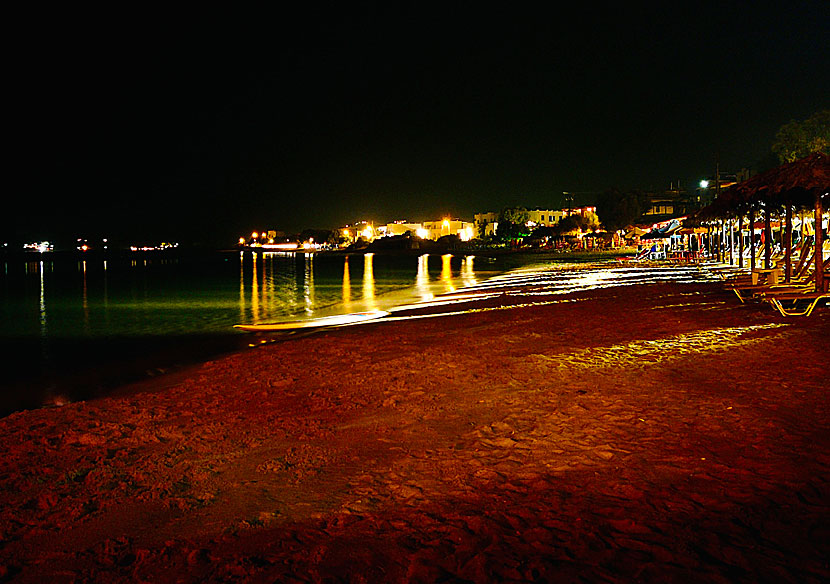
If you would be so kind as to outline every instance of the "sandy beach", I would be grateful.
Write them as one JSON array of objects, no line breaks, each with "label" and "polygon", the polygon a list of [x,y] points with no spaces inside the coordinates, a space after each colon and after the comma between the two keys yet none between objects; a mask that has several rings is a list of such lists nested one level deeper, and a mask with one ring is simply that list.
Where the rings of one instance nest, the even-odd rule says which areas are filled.
[{"label": "sandy beach", "polygon": [[830,577],[830,401],[830,310],[820,307],[810,318],[786,319],[764,305],[741,305],[717,283],[657,283],[551,295],[528,292],[464,305],[477,311],[454,315],[363,324],[267,344],[204,364],[158,386],[91,401],[16,413],[0,420],[0,581],[25,582],[573,582],[826,582]]}]

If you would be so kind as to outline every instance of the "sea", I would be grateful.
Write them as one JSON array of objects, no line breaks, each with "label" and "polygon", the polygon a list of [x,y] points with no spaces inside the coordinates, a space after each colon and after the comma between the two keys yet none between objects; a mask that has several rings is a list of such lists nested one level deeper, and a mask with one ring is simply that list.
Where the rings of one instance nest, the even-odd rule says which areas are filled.
[{"label": "sea", "polygon": [[[561,292],[679,277],[693,281],[698,273],[620,267],[613,260],[579,267],[572,258],[541,257],[537,254],[472,255],[452,254],[396,255],[230,251],[197,253],[162,252],[125,255],[27,254],[3,259],[0,265],[0,349],[3,358],[0,379],[0,417],[19,410],[52,406],[104,396],[137,383],[158,387],[163,382],[144,383],[151,378],[171,379],[170,373],[257,344],[257,335],[234,329],[235,324],[258,324],[304,320],[376,310],[385,311],[465,290],[478,290],[532,284],[550,292]],[[269,334],[268,339],[274,343],[308,331]]]}]

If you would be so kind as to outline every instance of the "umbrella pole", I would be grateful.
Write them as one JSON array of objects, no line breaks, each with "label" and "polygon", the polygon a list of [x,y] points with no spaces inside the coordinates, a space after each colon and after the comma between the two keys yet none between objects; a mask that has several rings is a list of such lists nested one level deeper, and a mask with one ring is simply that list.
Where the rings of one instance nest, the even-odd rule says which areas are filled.
[{"label": "umbrella pole", "polygon": [[821,292],[825,291],[823,278],[822,235],[822,218],[823,212],[821,199],[821,195],[817,193],[815,200],[815,277],[816,291]]},{"label": "umbrella pole", "polygon": [[786,205],[785,220],[785,231],[784,235],[785,255],[785,281],[789,283],[791,281],[792,271],[792,207],[789,203]]},{"label": "umbrella pole", "polygon": [[[729,257],[729,264],[732,265],[733,261],[733,252],[731,238],[731,220],[727,219],[724,223],[724,232],[725,240],[724,247],[725,253],[728,249]],[[726,257],[724,257],[724,261],[726,261]]]},{"label": "umbrella pole", "polygon": [[730,266],[734,264],[734,223],[732,219],[729,219],[727,225],[728,223],[728,234],[729,256],[729,260]]},{"label": "umbrella pole", "polygon": [[715,256],[715,239],[712,233],[712,224],[710,223],[706,226],[709,231],[706,235],[706,251],[709,252],[709,260],[713,259]]},{"label": "umbrella pole", "polygon": [[721,242],[721,254],[720,261],[725,264],[726,261],[726,247],[728,243],[726,233],[726,221],[722,221],[721,224],[720,234]]},{"label": "umbrella pole", "polygon": [[764,269],[771,269],[771,244],[772,232],[771,228],[770,205],[766,204],[764,210],[764,235],[765,239],[764,244]]},{"label": "umbrella pole", "polygon": [[756,267],[756,254],[755,243],[754,222],[755,220],[754,215],[754,211],[750,206],[749,211],[749,219],[750,241],[750,269],[754,270]]},{"label": "umbrella pole", "polygon": [[743,269],[743,244],[742,229],[743,217],[742,215],[738,217],[737,222],[738,249],[738,267]]}]

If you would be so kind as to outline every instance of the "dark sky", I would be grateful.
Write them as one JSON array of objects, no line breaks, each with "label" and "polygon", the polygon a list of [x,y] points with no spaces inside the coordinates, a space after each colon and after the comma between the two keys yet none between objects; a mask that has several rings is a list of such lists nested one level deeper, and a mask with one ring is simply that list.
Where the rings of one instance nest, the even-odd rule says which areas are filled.
[{"label": "dark sky", "polygon": [[180,239],[224,243],[254,229],[330,228],[358,220],[431,219],[447,214],[471,220],[473,213],[514,205],[558,207],[563,191],[590,192],[611,188],[664,188],[680,179],[686,186],[713,172],[716,158],[726,171],[752,166],[765,156],[780,125],[830,107],[829,2],[694,3],[686,9],[657,4],[600,11],[595,3],[583,10],[484,9],[482,3],[402,4],[382,9],[329,10],[324,6],[266,14],[50,13],[23,14],[8,26],[17,32],[4,86],[14,105],[5,109],[14,152],[0,236],[65,236]]}]

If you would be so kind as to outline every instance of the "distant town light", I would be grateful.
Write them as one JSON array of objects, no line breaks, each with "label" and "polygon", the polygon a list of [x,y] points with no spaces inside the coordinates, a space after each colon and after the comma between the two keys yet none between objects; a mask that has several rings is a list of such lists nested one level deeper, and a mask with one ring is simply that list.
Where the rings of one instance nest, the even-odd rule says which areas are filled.
[{"label": "distant town light", "polygon": [[[47,241],[37,242],[22,245],[24,250],[31,250],[36,251],[41,253],[53,251],[53,245]],[[7,244],[4,244],[4,247],[7,247]]]},{"label": "distant town light", "polygon": [[300,248],[298,243],[287,242],[289,243],[285,243],[265,244],[261,245],[262,249],[273,250],[294,250]]},{"label": "distant town light", "polygon": [[709,187],[709,181],[704,179],[700,181],[700,187],[705,189]]}]

